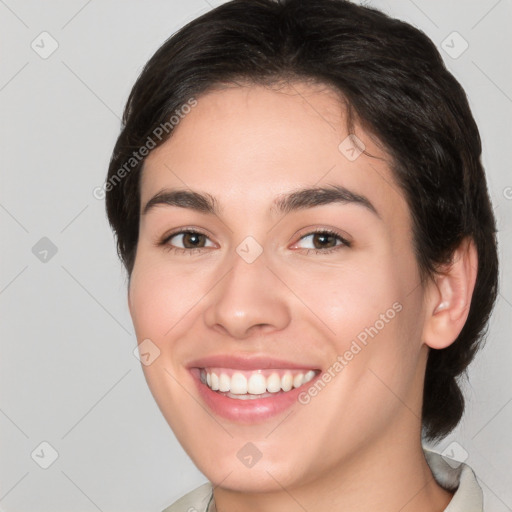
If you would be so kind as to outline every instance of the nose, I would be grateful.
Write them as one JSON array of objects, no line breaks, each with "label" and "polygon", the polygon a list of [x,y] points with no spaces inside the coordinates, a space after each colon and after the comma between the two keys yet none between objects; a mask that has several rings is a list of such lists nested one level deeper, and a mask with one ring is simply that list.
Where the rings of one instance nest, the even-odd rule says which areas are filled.
[{"label": "nose", "polygon": [[287,289],[272,270],[268,268],[263,254],[254,262],[248,263],[235,253],[232,259],[232,265],[230,269],[208,295],[210,302],[204,311],[204,318],[207,326],[223,334],[240,340],[248,338],[256,333],[265,334],[283,329],[289,324],[291,317],[289,306],[286,295]]}]

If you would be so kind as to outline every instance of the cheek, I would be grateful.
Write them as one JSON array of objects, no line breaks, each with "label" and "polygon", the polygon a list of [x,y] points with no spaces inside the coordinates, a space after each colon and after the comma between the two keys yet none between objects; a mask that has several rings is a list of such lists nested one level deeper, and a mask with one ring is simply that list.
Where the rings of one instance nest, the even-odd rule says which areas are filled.
[{"label": "cheek", "polygon": [[[311,312],[309,316],[316,317],[326,328],[325,333],[329,338],[338,340],[338,350],[342,350],[346,341],[355,337],[366,328],[380,321],[380,315],[386,313],[401,296],[401,284],[395,277],[396,272],[392,265],[383,263],[379,258],[360,257],[357,255],[342,265],[324,267],[308,265],[303,268],[298,267],[291,270],[285,270],[284,280],[288,283],[293,283],[293,290],[295,294]],[[395,311],[391,310],[390,314],[394,316]]]},{"label": "cheek", "polygon": [[[337,354],[341,356],[342,378],[337,380],[332,390],[341,409],[343,404],[352,403],[352,411],[357,411],[361,418],[365,417],[372,422],[372,410],[382,412],[383,418],[401,404],[397,397],[405,398],[412,386],[417,372],[421,346],[421,326],[422,290],[417,284],[416,267],[413,260],[403,259],[384,259],[346,273],[337,285],[333,282],[330,287],[330,299],[324,302],[327,321],[335,332],[333,339]],[[311,300],[322,301],[321,294]]]},{"label": "cheek", "polygon": [[350,396],[364,398],[377,404],[389,395],[389,391],[378,379],[377,375],[398,392],[405,390],[413,378],[420,348],[419,337],[419,320],[421,309],[421,288],[412,286],[417,277],[414,261],[404,254],[400,260],[383,252],[376,257],[355,257],[343,267],[322,269],[310,267],[307,272],[296,270],[287,274],[286,281],[294,283],[294,291],[311,312],[304,313],[325,335],[318,345],[318,350],[328,351],[333,374],[344,377],[332,379],[337,383],[330,389],[338,396],[331,398],[341,404],[350,400]]},{"label": "cheek", "polygon": [[132,275],[129,294],[130,298],[130,311],[138,338],[152,338],[157,343],[165,338],[170,340],[176,331],[181,330],[183,321],[206,292],[204,281],[197,272],[192,273],[185,268],[181,269],[171,269],[157,261],[145,261],[141,259],[135,265]]},{"label": "cheek", "polygon": [[150,258],[141,257],[137,261],[132,273],[129,292],[130,302],[130,311],[138,342],[149,339],[160,349],[159,355],[151,364],[142,366],[146,381],[155,400],[169,424],[179,439],[185,442],[192,436],[190,425],[201,421],[207,424],[210,429],[214,427],[208,423],[209,415],[205,419],[203,410],[190,400],[190,393],[186,390],[191,384],[181,365],[185,344],[179,342],[191,328],[191,323],[198,320],[194,316],[194,306],[205,292],[202,288],[202,280],[195,278],[185,271],[169,270],[169,266]]}]

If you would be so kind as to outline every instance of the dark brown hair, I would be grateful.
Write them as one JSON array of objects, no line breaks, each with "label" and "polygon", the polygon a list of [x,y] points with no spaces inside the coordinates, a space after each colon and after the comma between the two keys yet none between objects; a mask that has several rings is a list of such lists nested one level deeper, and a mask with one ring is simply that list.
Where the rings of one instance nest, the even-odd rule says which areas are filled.
[{"label": "dark brown hair", "polygon": [[[415,252],[422,277],[433,277],[442,264],[450,263],[453,252],[467,236],[474,240],[478,254],[478,273],[468,318],[457,340],[447,348],[429,351],[425,380],[422,419],[424,436],[431,440],[445,436],[457,425],[464,411],[464,401],[458,381],[482,343],[497,293],[498,264],[495,221],[481,161],[481,139],[464,91],[455,78],[448,72],[436,47],[424,33],[408,24],[389,17],[377,10],[338,0],[232,0],[191,21],[165,42],[145,66],[131,92],[124,112],[122,129],[114,149],[105,186],[108,219],[117,237],[118,252],[130,277],[134,262],[138,238],[140,199],[139,185],[144,159],[140,157],[141,147],[157,147],[172,135],[169,118],[179,116],[187,102],[219,84],[242,82],[267,85],[289,81],[314,81],[332,86],[346,100],[349,113],[358,119],[365,129],[374,134],[391,157],[394,176],[408,203],[413,220]],[[155,130],[166,124],[165,133],[155,140]]]}]

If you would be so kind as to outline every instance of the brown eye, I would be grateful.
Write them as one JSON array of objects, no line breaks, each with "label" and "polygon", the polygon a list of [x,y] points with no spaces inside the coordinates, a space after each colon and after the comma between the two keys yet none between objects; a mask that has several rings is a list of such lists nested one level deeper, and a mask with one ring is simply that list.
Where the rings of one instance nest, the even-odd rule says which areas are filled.
[{"label": "brown eye", "polygon": [[318,249],[327,248],[333,247],[337,245],[336,236],[326,233],[315,233],[313,236],[313,243],[314,247]]},{"label": "brown eye", "polygon": [[302,249],[318,251],[319,252],[326,252],[330,249],[342,248],[343,246],[350,247],[350,243],[342,237],[336,233],[328,231],[319,231],[310,233],[302,237],[297,245]]},{"label": "brown eye", "polygon": [[180,231],[182,232],[175,233],[166,238],[161,244],[164,245],[172,249],[189,250],[205,248],[214,246],[214,245],[205,234],[194,231]]},{"label": "brown eye", "polygon": [[182,243],[185,248],[189,248],[204,247],[206,239],[205,235],[198,233],[191,232],[187,232],[182,235]]}]

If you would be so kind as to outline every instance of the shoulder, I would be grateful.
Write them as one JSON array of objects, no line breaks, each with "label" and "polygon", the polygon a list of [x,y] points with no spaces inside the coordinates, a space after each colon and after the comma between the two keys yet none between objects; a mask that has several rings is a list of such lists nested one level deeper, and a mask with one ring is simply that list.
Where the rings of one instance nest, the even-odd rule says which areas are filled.
[{"label": "shoulder", "polygon": [[182,497],[161,512],[206,512],[210,500],[212,495],[212,486],[210,482],[208,482],[188,493]]},{"label": "shoulder", "polygon": [[437,483],[444,488],[451,491],[455,491],[453,498],[444,512],[483,512],[483,495],[482,490],[473,471],[469,465],[449,458],[423,447],[427,462]]}]

